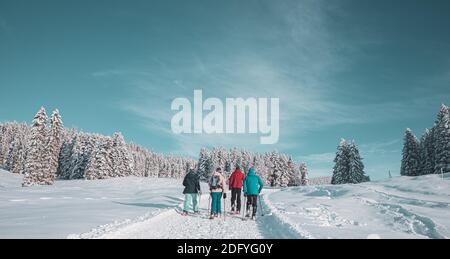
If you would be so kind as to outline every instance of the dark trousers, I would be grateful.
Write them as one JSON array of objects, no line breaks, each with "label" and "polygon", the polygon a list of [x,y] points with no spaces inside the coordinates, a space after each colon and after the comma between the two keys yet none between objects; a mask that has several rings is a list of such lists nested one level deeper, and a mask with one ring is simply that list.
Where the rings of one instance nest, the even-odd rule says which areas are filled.
[{"label": "dark trousers", "polygon": [[252,212],[252,216],[256,216],[257,208],[257,202],[258,196],[256,195],[247,195],[247,215],[251,214],[250,213],[250,207],[251,205],[253,210]]},{"label": "dark trousers", "polygon": [[241,189],[239,188],[232,188],[231,191],[231,209],[232,211],[236,211],[240,212],[241,210]]}]

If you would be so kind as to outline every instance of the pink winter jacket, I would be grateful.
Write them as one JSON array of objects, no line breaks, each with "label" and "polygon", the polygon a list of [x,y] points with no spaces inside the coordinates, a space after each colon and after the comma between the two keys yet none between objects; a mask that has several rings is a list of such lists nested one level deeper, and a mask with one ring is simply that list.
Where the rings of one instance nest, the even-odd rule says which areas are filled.
[{"label": "pink winter jacket", "polygon": [[227,192],[228,190],[224,176],[220,173],[218,172],[214,172],[212,176],[210,177],[214,177],[215,175],[219,175],[220,181],[220,186],[222,186],[222,188],[212,189],[211,192]]}]

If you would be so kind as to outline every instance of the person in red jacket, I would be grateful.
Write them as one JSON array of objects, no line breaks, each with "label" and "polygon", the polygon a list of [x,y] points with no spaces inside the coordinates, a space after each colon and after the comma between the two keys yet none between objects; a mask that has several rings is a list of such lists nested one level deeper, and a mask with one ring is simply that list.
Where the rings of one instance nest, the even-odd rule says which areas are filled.
[{"label": "person in red jacket", "polygon": [[[243,186],[243,182],[245,178],[245,175],[240,171],[240,167],[238,165],[235,170],[231,175],[229,179],[229,186],[231,190],[231,213],[234,214],[240,214],[241,206],[241,191]],[[237,205],[236,203],[237,200]]]}]

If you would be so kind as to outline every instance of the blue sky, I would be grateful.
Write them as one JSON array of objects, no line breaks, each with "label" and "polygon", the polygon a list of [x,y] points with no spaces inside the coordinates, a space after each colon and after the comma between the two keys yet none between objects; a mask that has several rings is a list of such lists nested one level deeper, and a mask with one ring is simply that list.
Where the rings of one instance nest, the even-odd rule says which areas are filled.
[{"label": "blue sky", "polygon": [[[121,131],[127,139],[157,151],[195,156],[201,146],[243,147],[253,151],[279,150],[291,154],[295,160],[308,162],[311,176],[330,175],[335,150],[340,138],[355,139],[365,159],[367,173],[374,179],[386,178],[388,169],[398,175],[400,165],[403,131],[408,126],[418,135],[431,126],[441,103],[449,103],[450,83],[450,1],[401,0],[391,1],[348,0],[330,1],[312,0],[278,1],[263,0],[229,1],[166,1],[70,0],[48,1],[0,0],[0,121],[29,121],[42,104],[49,110],[59,108],[66,126],[104,134]],[[170,131],[171,101],[177,97],[193,98],[193,89],[203,89],[205,97],[280,97],[280,142],[275,145],[259,145],[259,136],[239,135],[175,135]]]}]

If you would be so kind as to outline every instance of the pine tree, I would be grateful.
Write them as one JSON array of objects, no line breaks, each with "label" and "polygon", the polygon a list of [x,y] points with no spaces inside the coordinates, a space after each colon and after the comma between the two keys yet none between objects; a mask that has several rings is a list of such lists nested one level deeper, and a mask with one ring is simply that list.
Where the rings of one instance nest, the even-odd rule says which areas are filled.
[{"label": "pine tree", "polygon": [[90,180],[102,179],[106,179],[111,177],[111,175],[114,175],[111,157],[112,142],[110,138],[104,138],[100,140],[100,141],[93,151],[92,156],[86,168],[85,173],[85,179]]},{"label": "pine tree", "polygon": [[8,156],[12,142],[13,142],[18,130],[18,124],[15,122],[11,123],[6,123],[3,127],[2,131],[2,135],[0,143],[0,166],[5,166],[7,162]]},{"label": "pine tree", "polygon": [[2,149],[3,151],[4,140],[5,132],[6,130],[4,125],[2,124],[0,124],[0,168],[3,164],[5,154],[3,154]]},{"label": "pine tree", "polygon": [[276,186],[286,187],[291,185],[295,177],[294,166],[291,159],[285,155],[283,154],[278,154],[278,156],[275,163],[276,167],[277,174],[278,174]]},{"label": "pine tree", "polygon": [[289,156],[287,160],[285,172],[286,170],[287,174],[287,175],[289,179],[288,182],[288,186],[300,186],[301,184],[301,179],[299,170],[296,167],[294,161],[293,163],[292,157]]},{"label": "pine tree", "polygon": [[369,177],[365,175],[364,170],[364,165],[357,146],[355,142],[352,142],[349,146],[349,172],[348,177],[349,177],[346,182],[347,183],[351,183],[355,184],[370,181]]},{"label": "pine tree", "polygon": [[49,162],[44,160],[45,158],[47,134],[47,128],[46,126],[48,118],[44,108],[42,107],[35,116],[31,127],[30,134],[28,141],[27,156],[25,166],[25,174],[23,183],[23,187],[35,185],[52,184],[48,181],[45,169],[44,164]]},{"label": "pine tree", "polygon": [[440,174],[442,170],[444,172],[450,169],[450,126],[449,109],[446,105],[442,104],[441,109],[437,117],[435,131],[435,159],[434,174]]},{"label": "pine tree", "polygon": [[214,169],[213,170],[213,165],[211,156],[210,152],[206,149],[202,148],[200,151],[199,159],[198,164],[198,171],[201,180],[208,180],[211,176]]},{"label": "pine tree", "polygon": [[93,134],[79,133],[75,141],[72,151],[72,155],[70,165],[70,172],[69,179],[85,179],[85,171],[94,150],[100,141],[101,138],[105,138],[98,135]]},{"label": "pine tree", "polygon": [[63,132],[64,130],[62,121],[58,110],[56,109],[52,114],[50,121],[51,126],[49,135],[48,140],[48,148],[47,153],[48,157],[47,162],[48,160],[48,170],[49,170],[48,174],[50,179],[49,180],[53,182],[57,175],[58,168],[61,149],[62,144],[63,140]]},{"label": "pine tree", "polygon": [[121,133],[114,133],[112,140],[112,146],[111,159],[113,166],[113,172],[112,177],[124,177],[128,176],[133,175],[133,163],[129,151],[126,146],[125,141]]},{"label": "pine tree", "polygon": [[301,163],[299,169],[301,177],[301,185],[305,186],[308,185],[309,181],[308,174],[308,169],[306,163]]},{"label": "pine tree", "polygon": [[17,125],[17,132],[14,137],[13,141],[10,145],[10,147],[7,158],[6,165],[6,169],[12,173],[19,174],[24,174],[25,167],[26,151],[26,138],[28,134],[28,127],[26,124]]},{"label": "pine tree", "polygon": [[6,139],[8,138],[7,133],[8,135],[7,125],[0,124],[0,167],[4,166],[6,163],[6,161],[9,149],[9,141]]},{"label": "pine tree", "polygon": [[265,165],[265,163],[264,159],[261,154],[255,154],[254,158],[253,159],[253,168],[257,175],[259,175],[264,183],[266,184],[268,183],[268,179],[267,168]]},{"label": "pine tree", "polygon": [[283,170],[280,159],[280,155],[279,154],[276,150],[271,153],[269,160],[269,165],[271,170],[269,174],[269,180],[270,186],[274,187],[275,186],[280,186],[281,184],[280,178]]},{"label": "pine tree", "polygon": [[240,156],[240,162],[241,170],[243,170],[243,172],[247,173],[252,165],[252,163],[253,157],[251,153],[246,150],[242,150]]},{"label": "pine tree", "polygon": [[349,165],[349,146],[346,140],[342,139],[339,145],[337,150],[335,160],[334,158],[335,165],[333,169],[333,174],[331,182],[333,184],[345,184],[347,179],[348,179]]},{"label": "pine tree", "polygon": [[403,176],[416,176],[421,175],[421,170],[422,166],[421,157],[420,146],[419,142],[410,129],[408,128],[405,132],[404,141],[404,145],[402,153],[403,155],[400,174]]},{"label": "pine tree", "polygon": [[421,174],[425,175],[434,173],[435,161],[435,153],[436,151],[434,145],[435,145],[434,140],[434,135],[435,129],[434,127],[430,130],[426,129],[424,133],[421,138],[420,144],[421,156]]},{"label": "pine tree", "polygon": [[64,134],[64,138],[63,143],[61,147],[58,170],[57,173],[57,177],[60,179],[69,179],[71,174],[71,164],[73,153],[73,149],[78,136],[77,132],[73,129],[72,130]]}]

